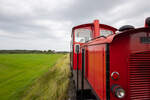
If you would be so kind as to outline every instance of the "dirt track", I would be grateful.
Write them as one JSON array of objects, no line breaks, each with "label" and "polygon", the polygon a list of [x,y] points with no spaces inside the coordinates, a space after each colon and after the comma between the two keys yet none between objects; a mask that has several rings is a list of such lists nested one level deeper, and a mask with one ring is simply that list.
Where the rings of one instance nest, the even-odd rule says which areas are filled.
[{"label": "dirt track", "polygon": [[70,81],[68,91],[68,100],[76,100],[76,94],[75,89],[72,78],[70,78]]}]

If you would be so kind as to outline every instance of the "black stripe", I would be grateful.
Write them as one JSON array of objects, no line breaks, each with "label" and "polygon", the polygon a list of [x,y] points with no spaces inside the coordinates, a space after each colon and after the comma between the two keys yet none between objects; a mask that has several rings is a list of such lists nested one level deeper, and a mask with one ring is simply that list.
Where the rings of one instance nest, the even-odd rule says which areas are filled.
[{"label": "black stripe", "polygon": [[109,44],[106,44],[106,100],[110,100],[110,77],[109,79],[110,73],[109,74],[110,69],[110,65],[109,61],[110,63],[109,52]]},{"label": "black stripe", "polygon": [[84,100],[84,75],[85,63],[85,49],[82,49],[82,83],[81,90],[82,88],[81,95],[81,100]]}]

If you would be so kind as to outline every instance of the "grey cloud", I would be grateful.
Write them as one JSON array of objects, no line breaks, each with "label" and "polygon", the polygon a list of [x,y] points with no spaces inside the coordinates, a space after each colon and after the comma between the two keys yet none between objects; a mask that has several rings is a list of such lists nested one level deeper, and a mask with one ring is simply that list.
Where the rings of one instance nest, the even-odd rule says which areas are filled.
[{"label": "grey cloud", "polygon": [[[91,23],[95,19],[100,19],[100,22],[105,24],[112,25],[118,28],[124,24],[132,24],[138,26],[142,26],[144,23],[144,18],[148,16],[150,9],[149,7],[150,1],[146,0],[90,0],[62,0],[58,1],[54,0],[38,0],[34,1],[28,0],[2,0],[0,3],[0,49],[48,49],[65,50],[69,50],[71,28],[76,25],[86,23]],[[13,43],[13,46],[10,46],[10,43]]]}]

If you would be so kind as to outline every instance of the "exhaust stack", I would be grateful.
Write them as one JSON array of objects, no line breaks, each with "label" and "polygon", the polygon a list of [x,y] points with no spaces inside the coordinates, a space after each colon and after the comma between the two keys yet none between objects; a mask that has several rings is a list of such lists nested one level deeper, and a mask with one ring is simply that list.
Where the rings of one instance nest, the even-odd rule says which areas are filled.
[{"label": "exhaust stack", "polygon": [[99,20],[94,20],[94,31],[93,38],[99,37],[100,35],[100,26],[99,28],[100,24],[99,26]]}]

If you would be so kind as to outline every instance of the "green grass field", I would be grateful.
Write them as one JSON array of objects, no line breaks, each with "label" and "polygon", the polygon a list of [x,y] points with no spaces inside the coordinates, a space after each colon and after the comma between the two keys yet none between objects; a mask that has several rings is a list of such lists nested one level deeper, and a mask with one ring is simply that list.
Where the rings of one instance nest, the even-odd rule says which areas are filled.
[{"label": "green grass field", "polygon": [[24,92],[28,90],[25,90],[31,86],[32,86],[33,82],[37,79],[49,71],[47,70],[51,68],[50,67],[54,66],[57,60],[65,55],[61,54],[0,54],[0,100],[20,100],[20,98]]},{"label": "green grass field", "polygon": [[22,96],[22,100],[68,100],[68,91],[70,79],[69,79],[71,74],[70,72],[69,55],[66,55],[64,56],[60,59],[57,61],[57,63],[44,74],[39,78],[35,81],[33,83],[30,87],[29,86],[25,92],[24,92]]}]

